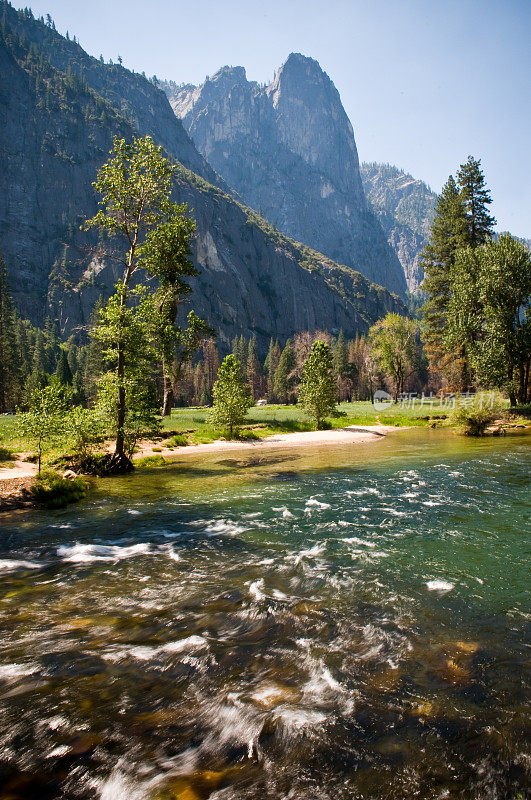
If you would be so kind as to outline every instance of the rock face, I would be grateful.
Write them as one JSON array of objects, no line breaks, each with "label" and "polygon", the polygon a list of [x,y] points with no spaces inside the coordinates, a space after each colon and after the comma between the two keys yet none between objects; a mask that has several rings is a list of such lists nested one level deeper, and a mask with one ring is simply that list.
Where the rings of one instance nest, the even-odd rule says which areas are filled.
[{"label": "rock face", "polygon": [[198,87],[165,83],[164,87],[175,113],[182,121],[199,150],[214,168],[248,205],[257,210],[289,236],[318,250],[339,263],[355,268],[370,279],[399,294],[405,294],[406,285],[402,268],[364,194],[353,130],[334,85],[315,60],[298,54],[291,54],[269,86],[263,87],[248,81],[243,67],[224,67]]},{"label": "rock face", "polygon": [[417,292],[424,276],[420,260],[421,253],[428,241],[430,229],[434,217],[437,195],[423,182],[389,164],[366,163],[361,165],[361,175],[366,196],[378,215],[389,242],[394,249],[403,267],[410,293]]},{"label": "rock face", "polygon": [[37,323],[48,313],[57,318],[65,335],[87,325],[95,302],[102,295],[108,297],[120,273],[120,264],[108,257],[95,232],[80,230],[84,219],[96,213],[96,199],[91,185],[112,144],[114,133],[127,138],[148,133],[181,163],[174,199],[188,204],[198,225],[193,257],[202,274],[195,280],[193,306],[219,331],[221,342],[228,342],[235,334],[256,335],[263,349],[271,335],[283,339],[302,329],[343,329],[348,336],[364,330],[387,311],[402,309],[399,300],[352,269],[343,268],[308,248],[294,243],[223,190],[223,182],[196,149],[171,109],[164,93],[144,78],[117,66],[102,64],[26,12],[15,12],[9,4],[0,2],[0,249],[4,253],[17,308]]}]

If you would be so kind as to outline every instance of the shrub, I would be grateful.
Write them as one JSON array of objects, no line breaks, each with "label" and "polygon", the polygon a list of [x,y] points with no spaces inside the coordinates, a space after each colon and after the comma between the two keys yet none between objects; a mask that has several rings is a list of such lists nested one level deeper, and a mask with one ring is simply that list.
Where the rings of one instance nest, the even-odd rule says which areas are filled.
[{"label": "shrub", "polygon": [[89,485],[79,475],[72,479],[65,479],[55,472],[48,470],[41,472],[35,484],[30,491],[35,500],[49,508],[61,508],[71,503],[81,500],[86,494]]},{"label": "shrub", "polygon": [[175,447],[186,446],[188,445],[188,441],[185,436],[181,434],[173,435],[167,442],[168,447]]},{"label": "shrub", "polygon": [[471,436],[480,436],[484,435],[486,428],[498,419],[505,409],[505,403],[500,393],[496,391],[489,392],[478,392],[474,397],[456,398],[456,404],[449,416],[449,422],[460,429],[463,434]]},{"label": "shrub", "polygon": [[5,462],[12,462],[16,457],[14,453],[12,453],[10,449],[0,445],[0,463]]}]

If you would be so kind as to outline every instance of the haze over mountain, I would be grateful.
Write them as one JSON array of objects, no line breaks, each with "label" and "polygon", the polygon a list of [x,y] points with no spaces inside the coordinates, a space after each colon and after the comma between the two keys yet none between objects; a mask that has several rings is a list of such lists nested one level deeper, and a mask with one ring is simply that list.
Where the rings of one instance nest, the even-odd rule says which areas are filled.
[{"label": "haze over mountain", "polygon": [[[91,186],[99,166],[106,160],[113,136],[151,135],[180,165],[174,199],[188,203],[198,227],[192,255],[202,274],[194,282],[193,307],[219,331],[222,342],[237,334],[256,335],[262,348],[270,336],[285,339],[299,329],[343,329],[348,336],[364,330],[388,310],[400,310],[402,304],[385,289],[374,285],[356,271],[293,242],[229,195],[225,183],[196,149],[161,90],[143,76],[88,56],[77,43],[66,39],[27,11],[17,12],[4,1],[0,5],[0,250],[4,253],[18,309],[35,321],[41,321],[46,314],[57,317],[65,334],[87,323],[98,296],[110,294],[121,265],[110,257],[95,234],[80,230],[83,220],[96,212],[96,198]],[[376,219],[364,204],[359,171],[353,169],[345,176],[342,190],[350,199],[351,216],[361,209],[361,231],[374,229]],[[325,143],[312,142],[317,159]],[[379,246],[384,254],[389,250],[382,232]],[[348,139],[338,143],[356,153]],[[298,164],[306,164],[299,154]]]},{"label": "haze over mountain", "polygon": [[243,67],[224,67],[200,86],[181,86],[166,82],[164,87],[175,113],[182,121],[199,150],[214,168],[248,205],[259,211],[286,234],[315,248],[337,261],[359,270],[370,279],[402,295],[407,291],[404,271],[364,193],[353,130],[334,84],[314,59],[293,52],[278,71],[273,82],[265,87],[248,81]]}]

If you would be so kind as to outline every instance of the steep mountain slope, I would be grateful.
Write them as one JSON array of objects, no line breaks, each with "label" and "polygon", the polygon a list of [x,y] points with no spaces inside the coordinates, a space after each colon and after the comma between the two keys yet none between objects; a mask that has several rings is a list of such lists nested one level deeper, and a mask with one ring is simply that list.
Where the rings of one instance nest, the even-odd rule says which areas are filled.
[{"label": "steep mountain slope", "polygon": [[[40,44],[45,36],[43,24],[3,2],[0,32],[0,248],[4,252],[17,305],[31,320],[40,321],[47,312],[58,318],[65,334],[87,324],[96,299],[110,292],[121,267],[108,256],[95,234],[80,230],[83,219],[95,213],[96,201],[91,184],[112,143],[113,133],[126,137],[149,132],[158,143],[168,137],[168,152],[177,160],[182,149],[182,163],[194,164],[197,170],[221,183],[175,118],[164,95],[142,77],[120,69],[125,95],[121,102],[115,68],[99,65],[91,74],[103,82],[105,100],[67,60],[65,73],[52,66]],[[219,330],[222,341],[228,342],[236,333],[256,333],[263,347],[270,335],[284,338],[303,328],[344,329],[348,335],[364,329],[388,310],[402,308],[399,300],[380,287],[374,286],[352,269],[340,267],[324,257],[287,239],[232,197],[185,167],[180,165],[174,199],[188,203],[199,226],[193,256],[201,270],[192,303]],[[147,109],[137,109],[135,118],[125,118],[121,112],[134,95],[139,104],[145,92]],[[163,127],[154,109],[155,100],[165,106],[175,132]],[[79,46],[65,40],[65,52],[78,53]],[[108,87],[104,80],[108,68],[110,77]]]},{"label": "steep mountain slope", "polygon": [[316,61],[298,54],[291,54],[267,88],[248,81],[243,67],[224,67],[198,87],[163,84],[173,109],[183,122],[199,150],[214,168],[248,205],[258,210],[286,234],[315,248],[337,261],[357,269],[369,278],[400,294],[407,290],[403,271],[364,195],[353,131],[335,86]]},{"label": "steep mountain slope", "polygon": [[437,195],[423,182],[389,164],[363,163],[361,167],[361,175],[366,196],[378,215],[389,242],[396,252],[404,269],[409,291],[413,293],[417,291],[423,279],[423,272],[420,263],[421,252],[427,242],[431,225],[433,220]]}]

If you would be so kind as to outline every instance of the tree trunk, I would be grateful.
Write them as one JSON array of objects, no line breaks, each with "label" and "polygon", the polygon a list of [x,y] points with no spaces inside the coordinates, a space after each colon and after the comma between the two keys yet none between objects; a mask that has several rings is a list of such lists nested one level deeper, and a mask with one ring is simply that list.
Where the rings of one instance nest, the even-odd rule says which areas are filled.
[{"label": "tree trunk", "polygon": [[163,362],[163,403],[161,413],[162,417],[166,417],[171,416],[171,410],[174,398],[172,378],[167,375],[164,360]]},{"label": "tree trunk", "polygon": [[117,370],[118,388],[117,411],[117,429],[115,449],[114,457],[119,458],[125,456],[124,449],[124,433],[126,410],[126,396],[124,382],[125,363],[124,354],[124,345],[122,340],[118,344],[118,357]]},{"label": "tree trunk", "polygon": [[460,355],[461,362],[460,373],[460,392],[464,393],[468,391],[468,385],[469,381],[468,374],[468,366],[464,347],[462,347]]}]

